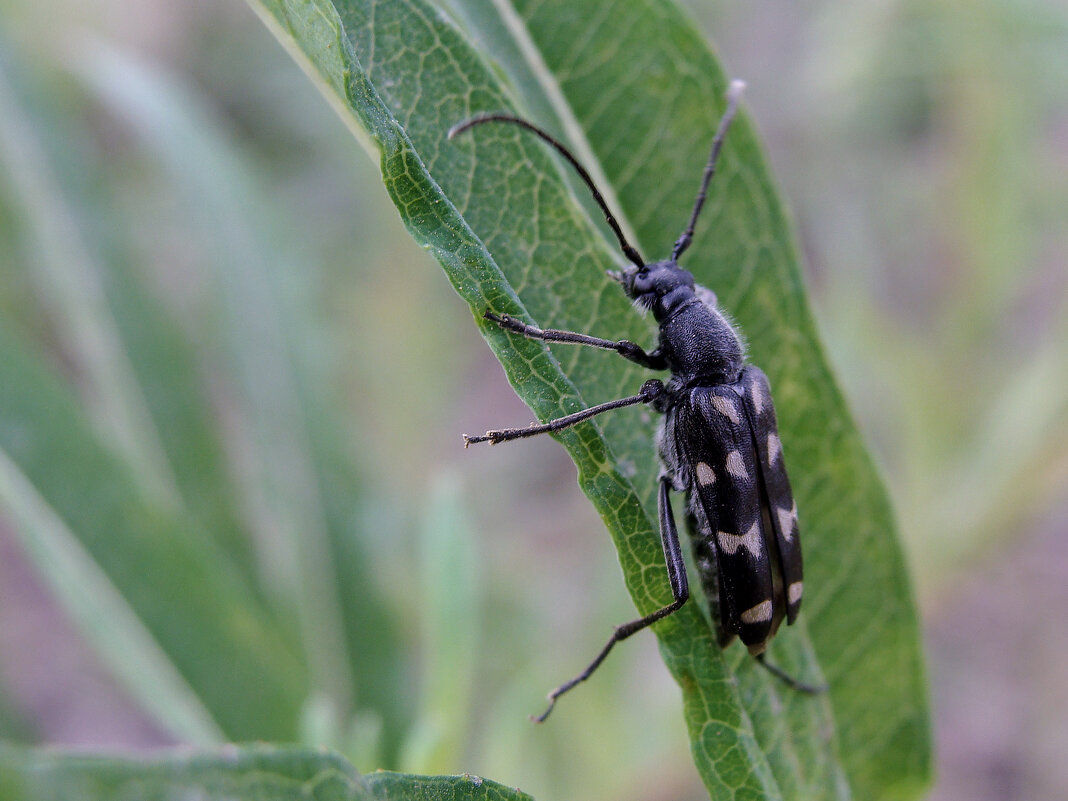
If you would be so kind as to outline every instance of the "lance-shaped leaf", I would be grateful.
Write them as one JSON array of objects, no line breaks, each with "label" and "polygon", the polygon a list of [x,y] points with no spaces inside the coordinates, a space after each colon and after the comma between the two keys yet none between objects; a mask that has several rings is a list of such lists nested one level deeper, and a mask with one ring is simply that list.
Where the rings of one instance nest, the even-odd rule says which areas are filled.
[{"label": "lance-shaped leaf", "polygon": [[[654,333],[603,274],[620,259],[541,143],[510,128],[479,128],[461,141],[446,142],[448,127],[480,110],[536,109],[586,157],[647,259],[663,257],[683,226],[723,101],[724,77],[692,27],[672,4],[639,2],[459,5],[477,38],[491,42],[511,81],[508,86],[440,13],[419,0],[269,1],[254,4],[279,36],[319,80],[345,119],[381,154],[382,179],[413,236],[436,257],[477,318],[486,307],[558,328],[649,343]],[[784,448],[793,473],[805,540],[808,591],[802,624],[779,634],[771,657],[796,675],[829,680],[831,692],[820,699],[792,694],[753,667],[742,648],[719,652],[696,603],[655,627],[666,662],[681,686],[695,762],[713,798],[844,798],[852,786],[859,797],[910,797],[926,780],[929,759],[926,709],[912,600],[886,498],[827,368],[803,294],[792,236],[752,132],[744,120],[732,130],[696,243],[685,263],[737,318],[750,341],[752,358],[767,371],[776,390]],[[655,421],[645,410],[629,410],[558,435],[577,465],[580,485],[596,506],[616,542],[627,585],[641,613],[651,612],[670,598],[656,531],[652,494],[657,470],[651,442]],[[517,391],[542,420],[635,392],[646,374],[610,355],[518,339],[479,322]]]}]

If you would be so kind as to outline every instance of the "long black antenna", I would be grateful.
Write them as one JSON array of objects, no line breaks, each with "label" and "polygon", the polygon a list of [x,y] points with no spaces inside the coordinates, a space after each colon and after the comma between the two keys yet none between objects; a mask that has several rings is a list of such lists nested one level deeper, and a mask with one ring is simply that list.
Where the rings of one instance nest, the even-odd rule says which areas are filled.
[{"label": "long black antenna", "polygon": [[708,162],[705,168],[701,186],[695,202],[687,228],[676,242],[672,254],[672,261],[676,261],[691,244],[697,220],[706,199],[708,187],[713,176],[726,133],[736,113],[741,96],[746,86],[743,81],[733,80],[727,90],[727,106],[714,137]]},{"label": "long black antenna", "polygon": [[617,220],[608,207],[602,195],[596,187],[588,172],[565,146],[545,131],[524,119],[504,113],[489,113],[475,116],[456,125],[449,130],[448,135],[449,140],[477,125],[490,122],[504,122],[514,124],[536,135],[559,152],[575,169],[583,181],[590,189],[594,199],[603,212],[608,224],[616,236],[625,256],[639,268],[643,267],[645,263],[638,251],[628,243]]}]

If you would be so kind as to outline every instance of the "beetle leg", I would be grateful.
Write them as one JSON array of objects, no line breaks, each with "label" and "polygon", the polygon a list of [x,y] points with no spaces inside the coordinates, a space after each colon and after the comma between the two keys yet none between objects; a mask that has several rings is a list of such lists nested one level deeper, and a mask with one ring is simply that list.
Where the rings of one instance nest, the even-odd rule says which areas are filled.
[{"label": "beetle leg", "polygon": [[630,621],[616,628],[606,644],[584,671],[548,694],[549,706],[541,715],[533,718],[536,722],[543,722],[551,712],[559,697],[590,677],[605,659],[615,644],[677,611],[689,598],[688,582],[683,553],[679,541],[677,528],[670,502],[671,478],[662,475],[658,495],[658,513],[662,545],[667,565],[668,576],[674,600],[669,604],[644,617]]},{"label": "beetle leg", "polygon": [[666,361],[659,349],[647,352],[635,343],[628,340],[608,340],[574,332],[551,329],[541,329],[522,322],[508,315],[498,315],[487,310],[483,316],[508,331],[522,335],[528,338],[549,342],[556,342],[585,345],[601,349],[614,351],[627,359],[650,369],[658,370],[667,369]]},{"label": "beetle leg", "polygon": [[492,444],[562,430],[604,412],[641,403],[650,403],[661,397],[664,392],[664,385],[660,380],[652,379],[643,384],[640,392],[636,395],[596,405],[572,414],[541,424],[533,424],[525,428],[518,428],[488,431],[483,436],[464,435],[465,446],[488,441]]},{"label": "beetle leg", "polygon": [[756,661],[773,675],[793,690],[808,694],[821,694],[828,691],[829,687],[825,684],[821,685],[813,685],[801,682],[790,675],[780,668],[773,664],[766,661],[764,652],[755,656]]}]

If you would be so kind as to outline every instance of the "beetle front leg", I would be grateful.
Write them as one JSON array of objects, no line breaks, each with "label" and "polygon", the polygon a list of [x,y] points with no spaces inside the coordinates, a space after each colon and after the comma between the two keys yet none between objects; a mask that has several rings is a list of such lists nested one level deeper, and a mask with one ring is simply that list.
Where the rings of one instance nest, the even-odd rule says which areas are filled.
[{"label": "beetle front leg", "polygon": [[629,360],[653,370],[662,370],[667,368],[666,361],[658,348],[652,352],[647,352],[635,343],[628,340],[608,340],[574,332],[551,329],[542,329],[524,323],[508,315],[499,315],[487,310],[483,316],[506,330],[522,335],[528,338],[549,342],[556,342],[585,345],[615,352]]}]

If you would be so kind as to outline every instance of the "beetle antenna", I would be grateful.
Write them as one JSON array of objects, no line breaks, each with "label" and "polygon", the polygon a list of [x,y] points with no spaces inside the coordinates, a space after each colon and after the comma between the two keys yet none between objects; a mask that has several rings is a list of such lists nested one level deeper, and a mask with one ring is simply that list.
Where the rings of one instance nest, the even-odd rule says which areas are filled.
[{"label": "beetle antenna", "polygon": [[503,113],[489,113],[475,116],[452,127],[448,133],[448,138],[451,139],[477,125],[490,122],[502,122],[514,124],[536,135],[553,148],[568,161],[591,191],[593,198],[604,214],[607,222],[617,238],[624,255],[639,268],[644,266],[644,260],[635,248],[628,243],[617,220],[610,210],[603,196],[597,188],[588,172],[562,143],[545,131],[532,123],[518,117]]},{"label": "beetle antenna", "polygon": [[746,84],[740,80],[733,80],[727,91],[727,106],[714,137],[708,162],[705,168],[700,189],[695,202],[687,228],[675,243],[672,255],[672,261],[676,261],[691,244],[697,220],[705,202],[708,188],[715,171],[718,159],[726,133],[735,115]]}]

